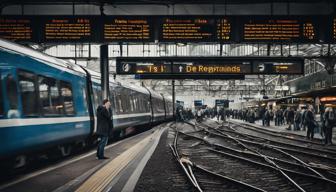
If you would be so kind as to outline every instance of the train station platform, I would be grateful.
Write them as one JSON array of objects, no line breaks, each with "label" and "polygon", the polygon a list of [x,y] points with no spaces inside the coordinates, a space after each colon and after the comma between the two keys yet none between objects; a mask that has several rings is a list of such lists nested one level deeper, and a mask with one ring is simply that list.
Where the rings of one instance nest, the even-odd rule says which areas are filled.
[{"label": "train station platform", "polygon": [[[274,120],[270,122],[270,126],[263,126],[262,124],[262,120],[258,120],[254,122],[256,123],[250,123],[242,120],[234,119],[230,119],[227,121],[231,122],[249,125],[262,129],[263,129],[275,132],[284,133],[297,134],[295,135],[305,136],[307,135],[307,131],[305,130],[299,130],[293,131],[293,125],[291,130],[288,130],[289,125],[285,124],[286,125],[275,126]],[[322,140],[320,141],[323,142],[324,137],[321,136],[320,130],[316,130],[314,134],[314,139]],[[333,135],[333,142],[335,145],[336,141],[336,135],[334,130]]]},{"label": "train station platform", "polygon": [[[262,124],[262,120],[258,120],[254,122],[256,123],[251,123],[241,120],[234,119],[230,119],[229,121],[234,122],[251,125],[256,126],[259,128],[265,129],[267,130],[280,132],[287,133],[291,133],[303,136],[306,136],[306,130],[302,130],[302,129],[297,131],[293,131],[293,125],[291,130],[287,130],[289,126],[290,125],[284,124],[286,125],[275,126],[274,122],[272,121],[270,122],[270,126],[263,126]],[[320,134],[320,132],[314,134],[314,138],[318,139],[322,139],[322,137]]]},{"label": "train station platform", "polygon": [[[105,155],[111,158],[104,160],[97,160],[95,157],[95,151],[70,159],[61,163],[28,175],[21,177],[16,180],[0,186],[0,190],[5,192],[14,191],[36,192],[49,191],[57,192],[72,191],[80,192],[119,191],[127,192],[134,191],[138,192],[171,191],[181,192],[188,191],[194,191],[195,189],[188,179],[176,160],[171,148],[174,142],[176,131],[181,131],[185,133],[197,133],[200,131],[205,132],[210,131],[202,126],[218,127],[218,123],[211,119],[207,119],[197,125],[193,120],[187,123],[177,122],[172,122],[164,123],[144,132],[109,145],[106,148]],[[285,130],[285,126],[277,127],[272,126],[264,128],[259,123],[251,124],[230,118],[229,122],[242,125],[244,124],[268,130],[287,133],[292,131]],[[188,148],[194,150],[193,148],[208,144],[191,140]],[[216,182],[205,181],[208,185],[216,184]],[[180,156],[188,156],[186,152],[181,152]],[[302,131],[293,133],[303,135]],[[183,141],[189,141],[181,136]]]},{"label": "train station platform", "polygon": [[52,165],[40,170],[19,176],[12,180],[0,184],[0,191],[5,192],[21,191],[30,192],[55,191],[53,192],[74,191],[80,192],[83,191],[133,191],[136,183],[144,167],[154,151],[159,142],[162,134],[166,139],[167,129],[170,123],[164,123],[149,130],[124,139],[106,146],[105,151],[105,155],[110,159],[100,160],[96,159],[96,150],[94,149],[88,153],[79,155],[63,161],[58,164]]}]

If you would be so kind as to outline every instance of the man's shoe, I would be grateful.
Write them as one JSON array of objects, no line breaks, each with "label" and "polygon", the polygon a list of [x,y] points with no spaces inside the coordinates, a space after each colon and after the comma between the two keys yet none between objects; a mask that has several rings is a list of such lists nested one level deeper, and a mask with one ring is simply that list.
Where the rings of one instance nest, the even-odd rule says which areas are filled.
[{"label": "man's shoe", "polygon": [[110,158],[105,156],[100,159],[108,159]]}]

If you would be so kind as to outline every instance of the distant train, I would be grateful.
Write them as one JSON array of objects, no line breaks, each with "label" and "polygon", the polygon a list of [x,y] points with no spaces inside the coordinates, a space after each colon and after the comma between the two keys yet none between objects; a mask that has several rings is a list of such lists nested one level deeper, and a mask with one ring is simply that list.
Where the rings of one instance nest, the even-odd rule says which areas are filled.
[{"label": "distant train", "polygon": [[[100,80],[100,74],[93,72],[59,59],[44,54],[29,48],[4,40],[0,40],[0,125],[0,160],[11,158],[25,157],[26,154],[30,154],[47,149],[57,149],[64,156],[68,154],[72,145],[89,142],[95,139],[96,125],[96,108],[102,102]],[[173,104],[171,100],[144,87],[136,87],[118,82],[109,82],[110,98],[113,110],[113,135],[117,137],[125,134],[126,128],[154,124],[173,119]]]}]

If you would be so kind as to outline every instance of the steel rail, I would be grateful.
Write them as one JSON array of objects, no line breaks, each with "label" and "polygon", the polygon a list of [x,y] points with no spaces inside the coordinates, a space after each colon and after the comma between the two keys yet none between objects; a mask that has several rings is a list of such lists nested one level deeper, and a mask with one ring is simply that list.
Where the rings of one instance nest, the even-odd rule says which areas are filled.
[{"label": "steel rail", "polygon": [[[295,171],[294,171],[279,167],[278,168],[271,165],[266,164],[255,161],[242,157],[220,151],[220,152],[235,158],[247,161],[251,163],[263,166],[277,170],[282,170],[285,172],[286,172],[300,176],[307,177],[331,183],[336,186],[336,182],[332,180],[328,179],[326,179],[312,175],[307,174]],[[228,149],[232,151],[236,151],[237,153],[237,150],[221,145],[217,144],[210,143],[202,138],[192,135],[190,135],[186,133],[180,132],[182,134],[186,136],[194,138],[200,140],[209,145],[212,147],[216,147]],[[209,149],[211,151],[217,151],[219,150]],[[238,151],[238,152],[246,154],[246,152],[242,152]],[[256,155],[258,154],[253,153]],[[251,154],[250,152],[249,154]]]}]

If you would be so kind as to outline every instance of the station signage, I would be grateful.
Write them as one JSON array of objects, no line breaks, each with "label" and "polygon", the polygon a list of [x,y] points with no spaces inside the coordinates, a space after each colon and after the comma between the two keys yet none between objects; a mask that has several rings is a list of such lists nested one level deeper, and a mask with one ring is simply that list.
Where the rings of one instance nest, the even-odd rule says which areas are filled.
[{"label": "station signage", "polygon": [[95,32],[97,32],[95,29],[97,26],[92,18],[83,16],[84,17],[70,17],[62,16],[58,17],[43,17],[37,20],[42,25],[41,29],[39,42],[75,42],[79,41],[82,42],[95,41],[99,41],[94,37],[96,37]]},{"label": "station signage", "polygon": [[199,107],[203,106],[203,101],[201,100],[194,100],[194,106],[198,106]]},{"label": "station signage", "polygon": [[116,62],[117,74],[122,75],[137,75],[137,78],[142,78],[147,79],[152,77],[155,79],[159,78],[176,79],[205,79],[220,78],[227,79],[234,78],[241,79],[243,75],[263,74],[267,75],[288,74],[304,74],[304,63],[302,58],[292,57],[170,57],[172,58],[166,57],[117,57]]},{"label": "station signage", "polygon": [[266,60],[259,60],[257,59],[253,61],[252,65],[253,69],[252,70],[252,74],[275,74],[273,75],[282,74],[290,74],[295,75],[295,74],[299,75],[304,73],[304,64],[302,60],[300,59],[291,58],[287,58],[287,59],[272,59],[268,61]]},{"label": "station signage", "polygon": [[154,39],[153,35],[154,35],[153,25],[151,19],[144,17],[130,17],[121,16],[117,17],[104,17],[103,22],[103,41],[112,42],[134,42],[153,41]]},{"label": "station signage", "polygon": [[229,106],[229,100],[221,99],[216,99],[215,101],[215,105],[218,106],[222,106],[226,108],[230,107]]},{"label": "station signage", "polygon": [[35,35],[35,30],[34,23],[33,19],[29,17],[10,17],[6,16],[8,17],[0,17],[0,37],[6,39],[14,41],[35,41],[36,37],[33,37],[33,29]]},{"label": "station signage", "polygon": [[164,16],[95,16],[54,15],[32,16],[12,15],[10,16],[0,16],[0,38],[23,42],[48,42],[52,43],[73,42],[96,42],[100,43],[105,42],[184,42],[182,43],[195,42],[250,43],[270,42],[279,43],[336,43],[336,16],[331,15],[321,16],[232,16],[210,15],[196,16],[196,15]]}]

